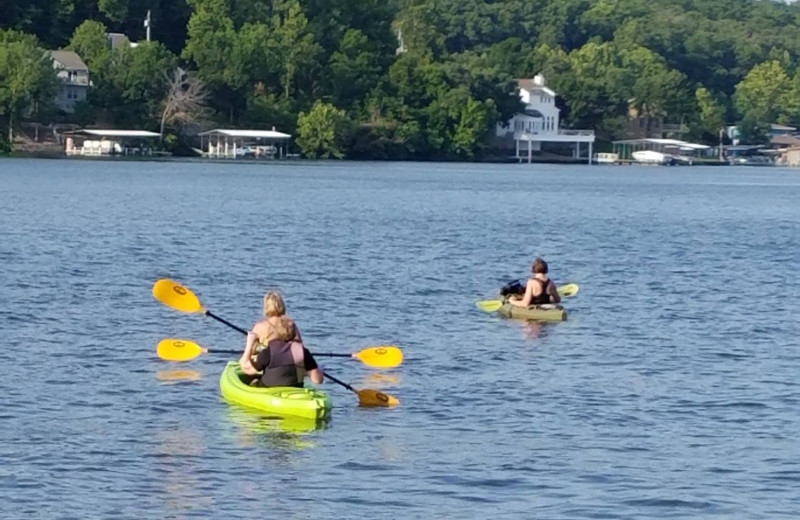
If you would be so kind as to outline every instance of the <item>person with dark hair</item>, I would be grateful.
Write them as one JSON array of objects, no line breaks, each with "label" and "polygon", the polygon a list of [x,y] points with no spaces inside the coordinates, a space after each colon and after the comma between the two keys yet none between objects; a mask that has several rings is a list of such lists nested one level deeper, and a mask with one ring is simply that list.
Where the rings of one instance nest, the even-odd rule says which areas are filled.
[{"label": "person with dark hair", "polygon": [[532,270],[533,276],[527,282],[524,294],[521,298],[518,296],[511,296],[508,301],[512,305],[523,307],[527,307],[531,305],[537,305],[555,303],[559,303],[561,299],[557,291],[557,286],[548,276],[548,265],[542,258],[536,258],[532,265]]}]

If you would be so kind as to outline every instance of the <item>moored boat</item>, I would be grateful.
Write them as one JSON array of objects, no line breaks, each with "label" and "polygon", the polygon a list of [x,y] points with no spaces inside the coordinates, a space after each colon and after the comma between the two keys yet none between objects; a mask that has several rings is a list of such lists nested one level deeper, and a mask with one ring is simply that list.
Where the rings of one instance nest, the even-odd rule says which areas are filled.
[{"label": "moored boat", "polygon": [[635,161],[644,164],[671,165],[676,163],[677,161],[673,155],[651,150],[640,150],[632,153],[631,156]]}]

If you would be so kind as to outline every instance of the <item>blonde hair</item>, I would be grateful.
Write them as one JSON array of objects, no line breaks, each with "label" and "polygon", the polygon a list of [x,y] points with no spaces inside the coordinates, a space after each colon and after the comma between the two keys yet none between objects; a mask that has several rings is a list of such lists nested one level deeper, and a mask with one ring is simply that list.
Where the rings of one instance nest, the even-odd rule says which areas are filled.
[{"label": "blonde hair", "polygon": [[296,327],[294,321],[286,316],[281,316],[274,325],[274,332],[277,339],[284,341],[290,341],[296,337]]},{"label": "blonde hair", "polygon": [[286,315],[286,309],[284,301],[279,292],[275,291],[270,291],[265,296],[263,300],[263,312],[265,317],[280,317]]}]

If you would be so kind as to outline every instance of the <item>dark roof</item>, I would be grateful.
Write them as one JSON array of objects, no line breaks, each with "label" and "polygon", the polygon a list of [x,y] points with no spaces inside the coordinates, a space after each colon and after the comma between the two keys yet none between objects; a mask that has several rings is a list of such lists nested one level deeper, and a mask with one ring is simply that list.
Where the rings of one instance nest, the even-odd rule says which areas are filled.
[{"label": "dark roof", "polygon": [[534,109],[527,109],[523,111],[525,115],[537,118],[544,118],[543,114],[539,111]]},{"label": "dark roof", "polygon": [[70,70],[79,70],[88,71],[88,67],[83,61],[78,54],[72,51],[62,50],[49,51],[50,52],[54,60],[59,62],[62,66],[62,68]]}]

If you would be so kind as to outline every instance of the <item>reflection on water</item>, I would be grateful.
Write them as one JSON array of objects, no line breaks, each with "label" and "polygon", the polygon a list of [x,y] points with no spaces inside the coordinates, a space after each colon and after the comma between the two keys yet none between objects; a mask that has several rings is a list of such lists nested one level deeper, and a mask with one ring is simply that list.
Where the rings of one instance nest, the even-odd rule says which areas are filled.
[{"label": "reflection on water", "polygon": [[199,430],[180,428],[159,431],[156,435],[155,451],[157,456],[153,461],[162,475],[163,488],[165,492],[162,496],[163,507],[173,515],[189,514],[195,510],[212,506],[212,500],[199,489],[203,486],[198,477],[199,464],[208,448]]},{"label": "reflection on water", "polygon": [[308,435],[315,431],[327,429],[328,421],[317,421],[306,418],[268,414],[245,408],[235,404],[230,404],[225,412],[224,417],[227,421],[236,426],[236,433],[235,437],[242,448],[248,448],[256,446],[264,447],[276,450],[276,458],[281,458],[280,453],[302,450],[315,447],[315,443]]},{"label": "reflection on water", "polygon": [[370,386],[385,389],[391,386],[397,386],[402,385],[402,376],[398,373],[376,372],[370,372],[361,378],[362,384],[365,386]]},{"label": "reflection on water", "polygon": [[198,381],[202,379],[203,374],[197,370],[189,369],[169,369],[165,370],[159,370],[156,375],[158,380],[163,383],[174,383],[186,381]]},{"label": "reflection on water", "polygon": [[183,429],[171,430],[158,431],[157,438],[157,452],[159,455],[180,457],[187,456],[197,456],[202,454],[206,448],[205,442],[196,430]]},{"label": "reflection on water", "polygon": [[531,321],[525,321],[523,327],[524,334],[527,339],[537,339],[542,334],[544,326],[543,322]]}]

